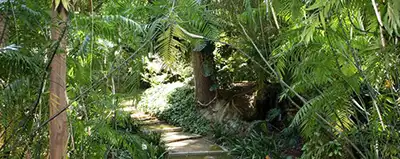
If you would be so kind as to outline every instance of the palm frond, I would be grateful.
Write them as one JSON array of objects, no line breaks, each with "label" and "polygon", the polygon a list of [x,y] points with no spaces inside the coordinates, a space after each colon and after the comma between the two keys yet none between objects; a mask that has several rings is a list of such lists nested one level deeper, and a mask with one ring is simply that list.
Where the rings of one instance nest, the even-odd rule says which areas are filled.
[{"label": "palm frond", "polygon": [[165,31],[162,33],[160,35],[157,39],[156,51],[160,53],[160,55],[168,65],[172,65],[172,63],[178,61],[179,57],[180,56],[187,51],[187,49],[183,42],[185,41],[186,37],[186,35],[174,24],[166,24],[168,25]]}]

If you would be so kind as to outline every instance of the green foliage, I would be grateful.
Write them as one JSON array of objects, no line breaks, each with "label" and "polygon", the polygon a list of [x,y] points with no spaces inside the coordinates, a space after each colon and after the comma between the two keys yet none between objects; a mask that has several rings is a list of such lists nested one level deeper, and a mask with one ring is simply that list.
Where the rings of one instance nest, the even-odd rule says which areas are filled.
[{"label": "green foliage", "polygon": [[70,155],[74,158],[84,157],[93,158],[101,158],[105,156],[108,158],[157,158],[162,155],[165,150],[160,141],[160,136],[149,134],[142,134],[139,130],[138,125],[133,121],[128,113],[118,111],[106,119],[103,119],[103,115],[88,119],[83,119],[79,120],[79,117],[72,116],[73,118],[78,119],[73,121],[72,135],[74,139],[74,142],[70,144]]},{"label": "green foliage", "polygon": [[211,129],[210,121],[199,115],[196,106],[195,108],[194,92],[193,87],[185,86],[185,84],[177,82],[178,83],[174,83],[159,85],[146,90],[142,95],[142,97],[138,104],[138,109],[155,115],[161,119],[166,121],[172,124],[180,126],[186,130],[192,132],[200,134],[206,134],[210,133]]},{"label": "green foliage", "polygon": [[[101,158],[105,154],[128,158],[134,156],[138,158],[156,157],[162,150],[157,136],[142,136],[118,110],[117,102],[119,98],[128,96],[135,92],[142,79],[157,86],[145,91],[140,107],[174,124],[180,125],[190,131],[203,134],[214,133],[217,139],[234,148],[235,154],[244,157],[262,158],[266,155],[281,156],[281,136],[270,135],[263,128],[257,132],[229,140],[222,137],[238,133],[243,123],[213,123],[201,117],[194,101],[193,88],[177,83],[167,84],[170,75],[185,74],[180,81],[189,76],[188,65],[191,52],[204,48],[205,40],[216,43],[215,57],[217,72],[211,72],[210,64],[205,64],[205,75],[217,74],[220,88],[228,88],[232,82],[246,80],[257,81],[261,89],[264,83],[281,83],[284,88],[280,99],[285,100],[295,97],[304,100],[295,116],[289,129],[299,129],[305,141],[303,158],[399,158],[399,95],[399,70],[398,41],[400,22],[400,2],[396,0],[379,1],[357,0],[271,0],[229,0],[209,1],[187,0],[174,1],[164,0],[142,1],[123,0],[109,1],[94,1],[89,10],[86,2],[61,0],[49,1],[40,0],[36,1],[15,0],[0,2],[0,23],[4,24],[1,32],[5,31],[0,50],[0,141],[5,142],[1,149],[1,157],[22,158],[26,150],[30,150],[35,158],[45,158],[47,150],[48,132],[39,126],[48,119],[47,86],[46,65],[57,44],[49,38],[52,21],[49,13],[51,4],[62,5],[69,11],[68,36],[68,96],[72,105],[68,112],[71,123],[70,154],[75,157],[90,155]],[[165,72],[145,71],[146,64],[141,55],[156,55],[160,56],[170,68]],[[271,111],[266,121],[270,121],[279,114],[283,112]],[[148,151],[141,150],[142,143],[148,145]],[[198,35],[189,36],[187,32]]]},{"label": "green foliage", "polygon": [[[288,28],[287,35],[282,37],[280,46],[273,51],[278,60],[276,66],[280,73],[296,92],[301,94],[307,100],[296,115],[291,126],[300,126],[302,134],[306,140],[303,157],[330,158],[357,157],[366,158],[393,157],[382,152],[387,150],[386,146],[372,148],[375,144],[390,145],[392,144],[380,140],[378,136],[392,130],[379,131],[386,128],[383,123],[390,122],[394,118],[385,120],[386,115],[398,118],[398,113],[386,111],[387,107],[377,94],[387,95],[388,91],[383,88],[384,79],[391,78],[398,71],[382,71],[391,69],[397,62],[389,62],[392,52],[393,43],[387,41],[386,48],[382,50],[382,45],[379,38],[387,38],[394,34],[397,27],[392,20],[389,28],[385,23],[389,35],[378,35],[379,30],[377,26],[377,16],[373,8],[360,5],[367,3],[372,6],[371,2],[349,1],[347,6],[338,1],[315,1],[302,4],[306,13],[303,21],[295,27]],[[282,95],[286,97],[293,97],[294,93],[287,89]],[[382,65],[383,60],[392,64]],[[382,18],[390,21],[390,17],[386,16]],[[388,5],[387,8],[395,7],[395,5]],[[361,136],[354,137],[354,132]],[[302,33],[300,37],[294,35]],[[393,137],[397,140],[395,134]]]},{"label": "green foliage", "polygon": [[247,159],[266,158],[264,157],[269,156],[272,158],[283,158],[280,153],[280,149],[284,149],[283,145],[278,145],[282,143],[276,142],[279,141],[278,136],[269,136],[265,134],[253,131],[255,132],[248,133],[245,137],[241,137],[229,138],[229,144],[233,145],[232,146],[230,150],[232,155],[239,157],[238,158]]},{"label": "green foliage", "polygon": [[388,32],[388,34],[398,36],[400,35],[399,31],[400,25],[400,3],[399,1],[391,0],[386,3],[388,3],[385,7],[386,13],[384,13],[383,19],[383,23],[385,27],[385,28]]},{"label": "green foliage", "polygon": [[[344,158],[343,154],[342,145],[336,140],[327,142],[325,141],[321,141],[320,138],[321,138],[319,133],[315,131],[314,135],[314,139],[312,139],[304,145],[302,149],[305,153],[301,157],[308,158],[334,158]],[[328,156],[324,155],[328,154]]]},{"label": "green foliage", "polygon": [[219,80],[219,85],[223,88],[229,88],[230,86],[233,82],[246,81],[255,81],[257,76],[256,73],[252,67],[250,63],[250,60],[241,54],[237,52],[236,52],[231,48],[227,46],[222,45],[218,45],[216,49],[217,49],[216,53],[215,54],[215,60],[217,72],[216,71],[217,77],[218,82]]},{"label": "green foliage", "polygon": [[[68,52],[67,63],[68,67],[67,78],[67,92],[71,106],[67,110],[70,124],[67,128],[70,132],[68,154],[73,158],[105,158],[109,157],[124,158],[157,158],[165,151],[158,135],[141,134],[129,116],[119,111],[120,107],[116,105],[118,98],[134,92],[139,85],[142,67],[141,58],[132,58],[135,53],[138,57],[143,53],[147,53],[146,49],[138,49],[143,41],[129,33],[142,37],[148,37],[142,28],[146,27],[127,14],[104,15],[105,11],[99,12],[90,17],[81,12],[75,12],[71,2],[68,7],[70,21],[67,25],[69,29],[66,36],[68,40],[67,44]],[[0,118],[0,157],[5,158],[22,158],[29,151],[33,158],[45,158],[48,154],[48,129],[44,123],[48,118],[48,71],[46,65],[59,44],[49,38],[52,22],[49,14],[51,1],[15,1],[0,2],[1,10],[1,22],[5,28],[1,28],[2,36],[2,42],[0,50]],[[118,65],[122,66],[118,70],[114,70]],[[67,1],[58,1],[64,5]],[[100,4],[95,1],[94,5]],[[130,58],[128,62],[123,61]]]},{"label": "green foliage", "polygon": [[182,42],[179,41],[182,40],[186,39],[184,34],[177,26],[170,24],[166,27],[167,29],[158,37],[157,42],[156,50],[159,52],[161,56],[167,64],[172,65],[172,63],[178,61],[178,57],[179,57],[181,53],[183,53],[187,52],[186,48]]},{"label": "green foliage", "polygon": [[144,59],[145,63],[144,64],[145,70],[141,75],[141,80],[148,83],[152,86],[153,86],[165,83],[171,83],[179,81],[183,82],[186,79],[192,76],[192,68],[187,66],[186,64],[176,63],[173,64],[168,66],[157,56],[153,56],[153,57],[146,58]]}]

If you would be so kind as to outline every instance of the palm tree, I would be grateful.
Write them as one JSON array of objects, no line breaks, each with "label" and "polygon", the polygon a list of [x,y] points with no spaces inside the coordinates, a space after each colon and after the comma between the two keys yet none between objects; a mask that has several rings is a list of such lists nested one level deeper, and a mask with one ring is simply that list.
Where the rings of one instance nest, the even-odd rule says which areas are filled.
[{"label": "palm tree", "polygon": [[50,158],[55,159],[61,159],[66,158],[67,147],[68,139],[68,133],[67,128],[68,124],[67,119],[67,112],[65,111],[60,114],[57,113],[63,109],[67,106],[66,83],[66,63],[67,49],[66,51],[67,42],[65,34],[67,28],[68,10],[68,1],[52,0],[52,23],[51,38],[55,41],[60,40],[60,50],[52,56],[50,78],[50,96],[49,101],[50,117],[56,116],[50,123]]}]

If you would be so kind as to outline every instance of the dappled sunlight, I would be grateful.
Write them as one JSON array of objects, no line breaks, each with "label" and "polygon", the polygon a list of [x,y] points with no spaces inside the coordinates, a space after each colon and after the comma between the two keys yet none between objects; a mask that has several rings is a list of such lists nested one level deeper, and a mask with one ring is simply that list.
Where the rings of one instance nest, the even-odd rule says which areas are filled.
[{"label": "dappled sunlight", "polygon": [[223,151],[223,149],[216,145],[211,145],[209,144],[211,143],[204,139],[201,139],[197,140],[187,140],[170,143],[167,144],[167,145],[171,151],[172,150],[178,152],[182,152],[199,151],[216,151],[218,150]]},{"label": "dappled sunlight", "polygon": [[183,157],[214,154],[219,155],[226,155],[228,151],[221,147],[211,142],[206,140],[203,136],[187,132],[183,132],[182,128],[174,126],[170,124],[167,124],[163,122],[150,116],[143,116],[143,113],[138,113],[136,113],[141,115],[133,118],[141,121],[140,124],[142,125],[141,129],[145,134],[157,133],[161,134],[161,140],[167,145],[165,145],[169,151],[169,156],[179,156]]},{"label": "dappled sunlight", "polygon": [[123,101],[119,104],[124,107],[129,107],[127,108],[132,107],[133,107],[135,102],[135,100],[127,100]]}]

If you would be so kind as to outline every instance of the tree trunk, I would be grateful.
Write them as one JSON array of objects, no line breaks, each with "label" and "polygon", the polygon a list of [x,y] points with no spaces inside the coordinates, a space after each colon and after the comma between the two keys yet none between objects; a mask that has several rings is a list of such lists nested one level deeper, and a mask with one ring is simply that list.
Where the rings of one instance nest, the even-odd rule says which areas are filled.
[{"label": "tree trunk", "polygon": [[89,0],[88,9],[88,10],[90,14],[91,16],[93,12],[93,5],[92,0]]},{"label": "tree trunk", "polygon": [[215,97],[216,97],[216,91],[211,89],[215,82],[210,75],[206,75],[204,69],[204,67],[207,63],[209,69],[211,69],[206,72],[212,71],[210,72],[212,73],[215,67],[215,64],[213,60],[213,56],[212,52],[214,49],[210,49],[208,44],[208,46],[201,52],[194,51],[192,54],[192,61],[195,85],[195,94],[198,105],[199,104],[203,106],[208,106],[213,102]]},{"label": "tree trunk", "polygon": [[[67,18],[67,11],[61,3],[57,9],[53,9],[56,7],[53,0],[52,13],[52,22],[51,37],[54,41],[61,39],[60,48],[55,55],[50,65],[51,69],[50,76],[50,97],[49,101],[50,117],[54,116],[56,114],[67,106],[66,85],[66,56],[67,52],[66,47],[67,43],[65,33]],[[68,112],[64,111],[50,122],[50,146],[50,159],[62,159],[66,158],[67,145],[68,141],[68,132],[67,128],[68,124],[67,117],[67,113]]]},{"label": "tree trunk", "polygon": [[5,43],[7,39],[7,25],[5,15],[4,15],[0,13],[0,47],[4,47],[5,45]]},{"label": "tree trunk", "polygon": [[[0,48],[4,47],[5,45],[6,38],[7,32],[6,19],[4,15],[0,13]],[[4,145],[4,139],[5,139],[7,134],[7,130],[6,129],[4,124],[4,126],[0,124],[0,145],[1,147],[3,143]],[[0,111],[0,118],[2,118],[2,114]],[[0,87],[1,89],[1,84]]]}]

